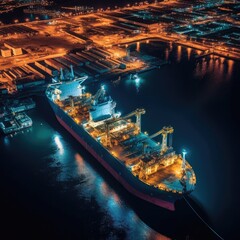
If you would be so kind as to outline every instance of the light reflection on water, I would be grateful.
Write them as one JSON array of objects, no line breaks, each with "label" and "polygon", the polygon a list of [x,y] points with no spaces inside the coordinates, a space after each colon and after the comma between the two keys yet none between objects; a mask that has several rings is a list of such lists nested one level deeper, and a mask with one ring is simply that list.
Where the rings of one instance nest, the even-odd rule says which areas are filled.
[{"label": "light reflection on water", "polygon": [[[233,72],[234,61],[232,60],[226,60],[226,59],[211,55],[209,59],[205,59],[205,58],[200,61],[196,63],[196,67],[194,71],[196,77],[202,78],[211,74],[215,77],[213,79],[214,81],[215,87],[221,83],[230,80],[231,77]],[[214,82],[209,82],[209,84],[210,84]]]},{"label": "light reflection on water", "polygon": [[[91,206],[91,199],[94,198],[99,206],[98,208],[104,213],[104,216],[108,216],[111,220],[110,222],[104,222],[105,217],[101,220],[104,228],[108,232],[108,227],[123,231],[125,232],[126,239],[169,239],[152,229],[143,222],[117,192],[113,190],[105,180],[80,153],[73,148],[66,137],[67,135],[64,136],[44,122],[44,124],[38,122],[38,119],[30,114],[34,122],[33,131],[30,132],[17,134],[10,138],[9,136],[4,137],[0,136],[0,145],[5,150],[10,150],[20,158],[15,157],[10,161],[6,157],[7,163],[17,160],[16,161],[21,165],[25,165],[24,169],[29,166],[30,171],[38,171],[38,167],[32,169],[32,164],[49,160],[47,169],[40,168],[41,175],[46,172],[50,171],[54,171],[56,167],[60,169],[56,180],[61,183],[63,183],[61,191],[65,191],[69,187],[68,182],[77,180],[73,187],[77,194],[80,204],[83,199],[89,201],[89,209]],[[20,151],[27,145],[29,149],[26,158],[25,151]],[[50,185],[55,184],[54,181],[49,183]],[[44,148],[49,148],[45,153]],[[89,227],[89,231],[94,231],[94,230]],[[20,177],[22,170],[19,170]],[[38,147],[42,145],[42,149]],[[26,192],[22,192],[22,194],[26,194]],[[26,165],[25,159],[28,163]],[[115,239],[114,237],[108,239]],[[57,201],[59,199],[53,199]]]},{"label": "light reflection on water", "polygon": [[[222,208],[219,208],[217,204],[228,205],[223,197],[220,201],[222,194],[222,188],[218,186],[230,185],[232,181],[230,174],[231,170],[225,171],[226,168],[231,169],[231,163],[225,164],[226,159],[223,151],[216,151],[216,144],[222,147],[226,134],[225,126],[218,124],[219,119],[227,121],[231,121],[225,116],[231,116],[231,111],[226,108],[229,98],[228,91],[228,87],[233,85],[237,77],[237,62],[220,57],[211,55],[198,58],[203,52],[199,50],[189,49],[184,47],[173,45],[171,47],[167,44],[153,42],[148,45],[142,43],[140,49],[150,55],[157,56],[164,60],[170,59],[172,64],[155,71],[144,73],[140,75],[145,84],[135,96],[131,87],[130,81],[127,78],[123,84],[116,89],[112,88],[111,93],[120,105],[125,101],[124,109],[125,113],[129,112],[128,102],[132,103],[131,109],[140,105],[147,109],[148,117],[143,118],[143,125],[147,122],[146,126],[148,130],[153,126],[155,122],[167,124],[170,122],[175,126],[178,132],[175,136],[178,138],[175,142],[174,146],[185,144],[186,139],[189,138],[187,146],[192,149],[192,155],[189,160],[196,172],[197,178],[197,187],[192,196],[202,204],[212,222],[219,224],[218,228],[221,233],[222,229],[219,227],[223,222],[218,216],[229,216],[230,214]],[[223,146],[228,148],[230,153],[230,146],[227,141]],[[218,175],[225,175],[225,181],[222,180]],[[216,102],[223,103],[222,107],[217,106]],[[121,95],[120,91],[125,93],[125,99]],[[180,131],[180,138],[177,136]],[[151,44],[151,49],[147,48]],[[185,135],[187,130],[188,136]],[[218,168],[216,172],[216,165]],[[231,191],[229,188],[229,195]],[[215,196],[212,195],[214,191]]]},{"label": "light reflection on water", "polygon": [[180,62],[182,57],[182,46],[178,45],[177,50],[177,62]]},{"label": "light reflection on water", "polygon": [[10,143],[9,136],[5,136],[4,138],[4,142],[3,140],[5,146],[8,147],[10,146]]},{"label": "light reflection on water", "polygon": [[[225,58],[212,55],[201,58],[197,61],[197,65],[195,71],[195,75],[198,76],[202,77],[207,74],[215,74],[219,79],[223,79],[223,75],[225,80],[229,80],[232,76],[234,61],[225,59]],[[170,43],[165,45],[164,50],[164,60],[169,61],[173,56],[172,57],[173,52],[176,52],[175,60],[179,63],[183,60],[192,61],[193,59],[193,55],[199,56],[204,53],[203,52],[203,51],[190,48],[189,47],[185,48],[179,45],[178,46],[174,46],[172,45],[174,44]],[[144,48],[142,47],[146,47],[146,44],[141,42],[141,43],[137,42],[139,43],[136,43],[135,50],[139,52]],[[151,42],[150,40],[149,45],[154,44],[158,44],[158,42]],[[163,47],[162,43],[158,45],[160,49],[161,48]],[[159,49],[155,51],[158,52],[162,52]],[[136,89],[139,91],[139,88]]]},{"label": "light reflection on water", "polygon": [[141,87],[145,82],[145,80],[140,76],[142,75],[136,75],[136,78],[133,78],[133,75],[130,75],[129,78],[128,77],[125,81],[126,86],[129,87],[133,87],[135,88],[137,93],[139,92]]},{"label": "light reflection on water", "polygon": [[[79,197],[79,205],[81,201],[80,199],[84,199],[90,201],[92,197],[94,198],[101,208],[104,213],[111,217],[112,223],[115,228],[126,230],[126,239],[170,239],[155,231],[145,224],[127,204],[120,197],[96,171],[91,166],[81,155],[79,152],[75,152],[61,136],[59,133],[54,133],[53,141],[56,146],[56,153],[52,156],[55,161],[60,162],[61,170],[58,180],[64,182],[72,179],[81,178],[81,183],[75,186]],[[64,148],[64,154],[62,153]]]},{"label": "light reflection on water", "polygon": [[188,60],[190,60],[191,54],[192,49],[188,47],[187,50],[187,56]]},{"label": "light reflection on water", "polygon": [[227,61],[228,65],[227,78],[229,80],[231,78],[233,70],[234,65],[234,61],[233,60],[229,60]]},{"label": "light reflection on water", "polygon": [[[140,219],[134,210],[125,202],[124,198],[115,191],[101,175],[81,154],[81,150],[74,149],[68,139],[44,123],[43,125],[38,124],[34,118],[34,130],[32,137],[21,135],[17,136],[26,144],[32,144],[34,155],[39,149],[38,145],[47,147],[51,145],[51,156],[53,163],[49,166],[60,166],[61,170],[59,174],[58,181],[65,182],[69,180],[80,179],[75,186],[79,199],[79,204],[81,204],[81,199],[91,200],[91,198],[95,198],[101,210],[112,219],[114,227],[124,229],[127,235],[127,239],[165,239],[161,234],[154,231]],[[147,118],[151,123],[147,125],[147,129],[152,126],[152,131],[164,123],[169,123],[169,119],[177,119],[175,123],[177,132],[176,137],[180,136],[175,144],[185,144],[188,137],[192,141],[203,136],[199,133],[192,132],[193,126],[181,122],[192,122],[186,117],[181,120],[182,115],[174,108],[171,110],[174,112],[169,115],[172,105],[172,101],[177,104],[176,97],[180,90],[171,93],[171,85],[165,84],[172,81],[169,75],[172,71],[164,72],[170,65],[154,73],[150,72],[140,75],[142,88],[137,88],[135,80],[127,80],[120,84],[116,92],[112,93],[113,87],[109,86],[112,97],[118,101],[118,107],[121,103],[122,110],[126,112],[129,101],[138,107],[147,103],[149,103],[146,108],[149,113],[148,117],[144,118],[143,124],[147,123]],[[216,202],[212,196],[214,204],[211,206],[211,186],[216,187],[210,180],[206,186],[204,180],[216,173],[215,169],[211,165],[213,158],[208,161],[208,139],[203,139],[202,141],[198,141],[195,149],[191,148],[193,157],[189,157],[191,163],[197,167],[193,168],[201,174],[197,174],[198,181],[198,189],[193,193],[203,204],[205,208],[214,209]],[[224,59],[211,59],[207,60],[201,60],[194,65],[192,75],[201,79],[206,76],[211,75],[206,81],[222,84],[227,77],[231,77],[234,67],[233,61],[224,61]],[[181,59],[188,61],[187,50],[183,48]],[[3,145],[7,146],[16,140],[14,136],[10,141],[4,138]],[[127,101],[123,105],[124,99],[121,94],[121,90],[126,90]],[[177,48],[175,48],[176,59],[179,57]],[[196,54],[197,50],[192,50],[192,54]],[[200,155],[206,157],[198,160]],[[178,79],[176,80],[184,80],[185,76]],[[136,93],[136,89],[140,90],[138,94],[131,94]],[[191,141],[188,142],[187,147],[190,147]],[[120,98],[116,99],[117,91]],[[169,50],[169,57],[171,57],[171,50]],[[185,135],[186,128],[189,134]],[[207,173],[210,168],[211,174]],[[218,85],[214,83],[214,88]],[[202,149],[202,153],[197,151]],[[217,193],[217,188],[213,190]],[[153,99],[158,100],[154,103]],[[162,114],[156,114],[157,111]],[[181,127],[186,125],[187,128]],[[162,87],[155,88],[160,85]],[[164,100],[161,104],[160,100]],[[37,149],[33,148],[37,145]],[[151,90],[145,91],[149,88]],[[182,107],[189,107],[185,105]],[[196,78],[193,78],[196,82]]]},{"label": "light reflection on water", "polygon": [[54,141],[59,151],[59,154],[62,155],[64,154],[64,149],[62,143],[60,139],[60,136],[59,135],[55,135],[54,137]]}]

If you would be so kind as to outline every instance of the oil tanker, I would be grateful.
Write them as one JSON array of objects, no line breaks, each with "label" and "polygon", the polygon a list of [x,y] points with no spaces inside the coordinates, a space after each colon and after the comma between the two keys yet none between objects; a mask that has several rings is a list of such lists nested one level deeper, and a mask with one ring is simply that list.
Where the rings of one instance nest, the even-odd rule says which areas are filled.
[{"label": "oil tanker", "polygon": [[[174,129],[170,126],[163,127],[161,130],[151,135],[141,131],[141,118],[146,110],[139,108],[124,116],[115,110],[116,106],[116,102],[107,94],[103,86],[94,94],[85,91],[83,84],[87,77],[84,77],[70,82],[61,82],[49,85],[46,91],[46,95],[59,123],[112,175],[125,189],[137,197],[144,200],[161,207],[174,211],[176,201],[194,190],[196,183],[196,176],[191,166],[186,160],[186,151],[181,154],[176,154],[172,146],[172,136]],[[153,139],[160,135],[162,136],[162,142],[157,142]]]}]

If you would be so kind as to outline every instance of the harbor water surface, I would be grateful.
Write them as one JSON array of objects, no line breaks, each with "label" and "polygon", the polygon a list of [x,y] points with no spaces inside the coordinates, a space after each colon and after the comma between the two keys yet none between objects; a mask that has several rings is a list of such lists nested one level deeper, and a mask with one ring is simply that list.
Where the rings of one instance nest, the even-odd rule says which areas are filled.
[{"label": "harbor water surface", "polygon": [[[11,136],[1,136],[0,141],[1,160],[0,165],[2,194],[1,201],[1,207],[7,226],[19,226],[15,230],[27,237],[44,238],[48,237],[90,239],[216,239],[216,237],[196,215],[184,200],[177,202],[175,213],[154,206],[137,199],[123,189],[57,122],[46,100],[42,97],[36,97],[37,108],[28,112],[33,121],[33,127],[27,131]],[[142,130],[152,134],[167,125],[172,125],[175,130],[173,140],[173,146],[180,153],[183,148],[188,150],[187,158],[195,171],[197,178],[197,186],[189,201],[194,208],[220,235],[227,239],[231,239],[235,230],[238,205],[237,192],[237,185],[234,181],[239,163],[235,156],[235,152],[237,148],[237,137],[234,133],[239,120],[237,114],[239,107],[237,100],[238,79],[240,75],[239,63],[221,58],[213,58],[196,60],[195,56],[201,53],[197,50],[158,42],[154,42],[149,44],[143,43],[138,50],[172,62],[160,68],[139,75],[139,81],[132,80],[127,77],[118,81],[106,81],[86,85],[87,90],[95,91],[101,84],[105,84],[106,90],[117,103],[117,108],[123,115],[139,107],[146,108],[146,113],[142,118]],[[15,231],[8,231],[9,236]],[[137,46],[133,45],[132,50]]]}]

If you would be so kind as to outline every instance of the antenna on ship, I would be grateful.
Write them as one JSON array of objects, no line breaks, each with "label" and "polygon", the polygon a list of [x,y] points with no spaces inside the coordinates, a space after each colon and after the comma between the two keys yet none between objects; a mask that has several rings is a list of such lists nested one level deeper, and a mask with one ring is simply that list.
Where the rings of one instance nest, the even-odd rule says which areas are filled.
[{"label": "antenna on ship", "polygon": [[187,152],[184,148],[182,151],[182,169],[185,173],[186,165],[186,156]]},{"label": "antenna on ship", "polygon": [[186,174],[186,156],[187,152],[184,148],[182,151],[182,167],[181,165],[182,169],[182,174],[181,179],[180,181],[183,187],[183,192],[186,192],[187,191],[186,178],[187,177]]}]

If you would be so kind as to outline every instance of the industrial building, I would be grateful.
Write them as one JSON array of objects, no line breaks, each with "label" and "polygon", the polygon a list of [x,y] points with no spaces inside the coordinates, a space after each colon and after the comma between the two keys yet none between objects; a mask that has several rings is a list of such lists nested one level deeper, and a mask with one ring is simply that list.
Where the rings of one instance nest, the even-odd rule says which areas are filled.
[{"label": "industrial building", "polygon": [[11,49],[9,49],[5,47],[1,47],[1,51],[0,49],[1,53],[1,56],[4,57],[11,57],[12,56],[12,52]]},{"label": "industrial building", "polygon": [[4,45],[5,47],[11,50],[12,50],[13,55],[17,56],[18,55],[22,55],[23,53],[22,48],[18,46],[17,46],[14,44],[10,42],[5,42]]},{"label": "industrial building", "polygon": [[35,65],[41,69],[46,72],[50,75],[53,76],[57,76],[59,73],[59,71],[46,63],[43,61],[37,61],[39,62],[35,62]]},{"label": "industrial building", "polygon": [[1,27],[0,30],[0,36],[5,37],[13,35],[34,35],[38,33],[37,31],[25,26],[21,25],[16,25],[18,26],[11,26]]}]

